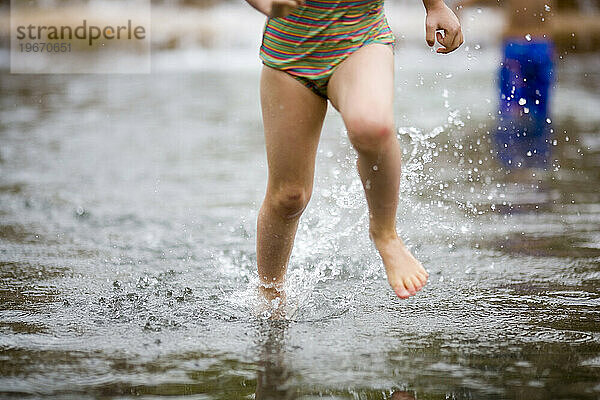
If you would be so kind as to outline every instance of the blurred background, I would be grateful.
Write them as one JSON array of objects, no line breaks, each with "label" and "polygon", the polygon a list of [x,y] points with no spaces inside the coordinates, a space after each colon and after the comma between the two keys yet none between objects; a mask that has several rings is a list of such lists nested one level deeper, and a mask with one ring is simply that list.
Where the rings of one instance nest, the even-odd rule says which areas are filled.
[{"label": "blurred background", "polygon": [[[186,47],[197,47],[212,48],[227,45],[234,47],[245,46],[256,42],[254,37],[247,37],[262,28],[261,16],[251,11],[245,2],[233,0],[152,0],[153,12],[153,50],[162,50]],[[576,53],[597,51],[600,47],[600,28],[596,21],[600,11],[600,6],[597,0],[554,0],[545,2],[552,5],[553,23],[551,34],[561,52]],[[420,29],[411,29],[421,27],[421,6],[420,2],[388,1],[386,5],[389,19],[399,36],[399,42],[409,43],[421,37]],[[108,0],[28,0],[27,4],[35,4],[49,12],[61,13],[66,23],[71,17],[77,24],[81,18],[77,13],[80,8],[99,6],[109,7],[112,2]],[[484,30],[478,40],[493,43],[499,41],[498,30],[505,22],[499,6],[493,12],[486,9],[485,15],[481,15],[470,23],[462,22],[472,27],[478,27]],[[2,0],[0,4],[3,21],[0,40],[4,47],[8,46],[10,0]],[[235,34],[227,26],[227,22],[220,19],[230,17],[229,21],[240,16],[242,23],[235,24]],[[509,0],[480,2],[479,6],[495,6],[510,2]],[[452,6],[460,2],[447,2]],[[410,30],[406,25],[408,20],[410,24]],[[403,25],[406,29],[398,30]]]},{"label": "blurred background", "polygon": [[[0,1],[0,396],[8,398],[153,398],[160,397],[288,399],[441,399],[597,399],[600,394],[600,121],[600,2],[593,0],[562,0],[542,5],[553,21],[546,29],[554,44],[554,74],[549,86],[545,164],[516,170],[498,159],[495,135],[499,125],[500,81],[507,32],[511,31],[511,6],[475,4],[460,11],[466,42],[448,57],[435,54],[424,44],[424,8],[417,2],[386,0],[387,18],[396,37],[395,115],[404,158],[398,226],[404,240],[432,274],[424,292],[408,301],[398,301],[388,287],[380,261],[368,238],[366,205],[355,167],[355,156],[336,110],[329,109],[318,154],[314,196],[301,222],[288,275],[289,319],[275,322],[257,310],[254,242],[256,213],[264,195],[266,167],[258,91],[261,65],[258,54],[265,18],[242,1],[152,1],[152,74],[10,74],[9,1]],[[30,1],[74,25],[88,7],[119,13],[110,0],[71,1]],[[110,60],[135,66],[139,56],[130,51]],[[97,62],[102,53],[84,52],[76,63]],[[516,99],[522,117],[528,105]]]}]

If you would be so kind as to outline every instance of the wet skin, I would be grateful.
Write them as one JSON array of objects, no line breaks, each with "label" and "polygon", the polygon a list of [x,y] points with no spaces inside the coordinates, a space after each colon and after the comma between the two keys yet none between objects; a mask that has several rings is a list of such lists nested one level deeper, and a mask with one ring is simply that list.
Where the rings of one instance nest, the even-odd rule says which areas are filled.
[{"label": "wet skin", "polygon": [[[397,139],[393,112],[394,58],[391,46],[373,42],[355,51],[337,67],[328,84],[327,91],[330,102],[341,115],[348,132],[348,136],[358,156],[357,166],[365,192],[370,214],[369,230],[371,237],[382,259],[390,285],[399,298],[405,299],[416,294],[426,284],[428,273],[409,251],[397,234],[396,224],[401,166],[401,151]],[[282,287],[300,217],[307,206],[312,192],[316,153],[323,122],[327,109],[327,101],[311,91],[285,72],[264,66],[261,78],[261,102],[269,173],[266,195],[258,215],[257,230],[257,261],[259,277],[263,285]],[[426,27],[426,40],[430,46],[434,44],[436,30],[445,30],[445,36],[436,36],[442,47],[437,52],[448,53],[459,47],[463,40],[459,22],[453,12],[440,1],[426,0],[424,4],[427,10]],[[275,292],[266,297],[278,296]]]}]

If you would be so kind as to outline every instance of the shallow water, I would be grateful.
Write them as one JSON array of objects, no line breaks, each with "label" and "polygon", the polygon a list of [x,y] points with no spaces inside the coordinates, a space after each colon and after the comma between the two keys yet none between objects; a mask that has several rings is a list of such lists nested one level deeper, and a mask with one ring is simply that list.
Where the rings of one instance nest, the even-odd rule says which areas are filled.
[{"label": "shallow water", "polygon": [[499,168],[490,152],[487,130],[494,126],[496,48],[466,51],[443,61],[426,50],[407,48],[397,53],[396,114],[405,159],[398,227],[406,241],[432,274],[424,291],[408,301],[398,301],[388,287],[381,264],[366,233],[366,205],[354,166],[355,158],[338,115],[330,109],[321,140],[314,195],[301,223],[289,271],[288,294],[295,312],[288,321],[265,321],[255,307],[255,218],[264,190],[266,171],[258,97],[258,66],[254,57],[223,71],[211,67],[173,72],[164,61],[182,53],[155,54],[156,73],[149,76],[19,76],[0,73],[0,358],[0,392],[2,397],[117,398],[169,396],[205,399],[314,399],[399,399],[411,395],[419,399],[600,398],[600,128],[597,59],[571,57],[561,63],[554,101],[555,161],[547,174],[519,182]]}]

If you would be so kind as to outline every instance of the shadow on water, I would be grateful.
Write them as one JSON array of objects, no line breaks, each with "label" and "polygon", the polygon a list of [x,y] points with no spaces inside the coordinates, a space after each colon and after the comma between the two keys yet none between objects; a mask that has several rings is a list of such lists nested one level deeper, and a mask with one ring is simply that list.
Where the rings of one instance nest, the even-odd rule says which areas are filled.
[{"label": "shadow on water", "polygon": [[259,325],[260,352],[256,382],[255,400],[269,400],[280,399],[285,400],[292,399],[297,397],[292,383],[293,373],[286,367],[285,358],[285,335],[289,321],[265,321]]},{"label": "shadow on water", "polygon": [[390,390],[389,392],[372,390],[337,391],[324,388],[311,389],[302,385],[302,377],[297,376],[291,368],[287,366],[286,343],[286,334],[291,322],[286,320],[280,321],[266,320],[258,323],[256,327],[257,331],[257,342],[259,349],[259,360],[257,364],[258,368],[256,376],[256,389],[254,397],[257,400],[289,400],[303,398],[320,397],[374,399],[407,400],[415,400],[413,392],[401,390]]}]

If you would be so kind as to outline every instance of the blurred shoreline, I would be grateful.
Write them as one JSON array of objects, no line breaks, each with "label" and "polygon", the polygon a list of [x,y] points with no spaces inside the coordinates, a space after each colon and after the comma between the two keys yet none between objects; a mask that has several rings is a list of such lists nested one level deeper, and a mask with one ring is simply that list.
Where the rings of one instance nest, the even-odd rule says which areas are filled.
[{"label": "blurred shoreline", "polygon": [[[245,3],[206,1],[198,2],[185,1],[177,3],[167,2],[152,5],[151,44],[153,51],[184,49],[198,47],[206,49],[216,48],[243,49],[257,48],[260,41],[265,18]],[[600,10],[585,14],[572,10],[556,11],[553,26],[553,37],[560,54],[583,53],[600,50]],[[501,41],[505,18],[499,8],[480,8],[465,10],[460,14],[467,41],[478,45],[496,44]],[[424,36],[423,27],[424,10],[420,4],[410,4],[388,1],[386,5],[386,14],[400,46],[422,42]],[[63,4],[51,7],[37,7],[32,15],[43,13],[50,19],[66,25],[75,26],[81,23],[82,16],[93,10],[97,19],[105,20],[107,24],[120,16],[120,9],[107,1],[98,1],[85,4]],[[8,48],[10,41],[10,9],[5,3],[0,9],[0,48]]]}]

